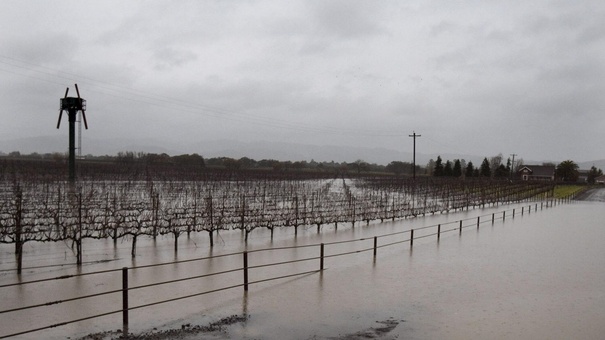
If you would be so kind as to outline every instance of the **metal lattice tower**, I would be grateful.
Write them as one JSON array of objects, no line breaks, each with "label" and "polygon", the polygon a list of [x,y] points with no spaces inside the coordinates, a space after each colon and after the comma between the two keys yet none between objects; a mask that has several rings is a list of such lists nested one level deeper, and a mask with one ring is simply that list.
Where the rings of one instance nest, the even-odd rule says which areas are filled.
[{"label": "metal lattice tower", "polygon": [[77,158],[80,159],[82,158],[82,113],[81,111],[78,115],[78,121],[77,119],[78,125],[78,135],[77,154]]},{"label": "metal lattice tower", "polygon": [[[73,182],[75,179],[75,152],[76,148],[75,143],[75,124],[77,120],[77,116],[78,112],[81,112],[85,128],[88,129],[85,112],[86,108],[86,100],[81,98],[77,84],[75,84],[77,95],[77,97],[67,97],[69,90],[67,87],[64,97],[60,101],[60,107],[57,130],[60,126],[63,111],[67,111],[69,123],[69,180]],[[79,140],[79,151],[81,148],[81,133],[80,133]],[[80,127],[80,132],[81,132],[81,125]]]}]

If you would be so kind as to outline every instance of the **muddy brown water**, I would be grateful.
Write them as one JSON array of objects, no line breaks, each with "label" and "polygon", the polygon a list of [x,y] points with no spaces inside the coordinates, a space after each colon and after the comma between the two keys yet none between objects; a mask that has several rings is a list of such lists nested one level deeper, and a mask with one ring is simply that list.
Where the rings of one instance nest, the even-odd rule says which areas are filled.
[{"label": "muddy brown water", "polygon": [[[598,339],[605,333],[605,207],[602,202],[575,202],[520,215],[520,205],[503,206],[357,227],[327,226],[318,235],[315,228],[300,229],[297,238],[290,229],[279,229],[272,241],[265,230],[253,231],[247,250],[276,246],[299,245],[367,237],[459,220],[517,208],[516,216],[481,225],[480,229],[466,228],[460,236],[456,231],[444,234],[439,242],[433,237],[416,240],[412,248],[406,243],[379,249],[375,259],[370,252],[326,259],[324,272],[252,285],[247,293],[240,288],[132,311],[130,315],[130,330],[137,333],[153,330],[179,329],[185,325],[204,325],[231,315],[248,315],[248,320],[230,325],[218,333],[181,335],[177,338],[264,339],[353,339],[359,338],[406,339],[461,339],[478,338],[501,339]],[[71,265],[26,270],[20,279],[27,280],[77,273],[229,253],[243,250],[240,232],[223,232],[215,248],[210,251],[205,234],[180,239],[178,253],[173,252],[173,239],[140,240],[137,257],[133,260],[129,255],[129,242],[92,241],[84,244],[86,264],[79,270]],[[101,290],[119,289],[121,282],[120,274],[111,273],[65,281],[1,289],[2,309],[65,298],[73,293],[86,294]],[[0,335],[105,311],[121,308],[120,296],[109,296],[3,315],[0,319]],[[131,285],[241,266],[241,257],[226,257],[213,260],[131,271]],[[241,281],[240,273],[229,276],[132,292],[129,300],[135,305],[151,302],[178,294],[211,289]],[[88,334],[121,328],[121,315],[117,314],[22,336],[17,339],[61,339],[82,337]],[[25,267],[74,262],[67,244],[26,244]],[[17,281],[16,273],[7,269],[15,267],[12,246],[1,245],[0,284]],[[314,254],[316,248],[305,248],[279,253],[260,254],[250,262],[260,263]],[[293,265],[290,269],[301,270],[316,268],[318,263]],[[274,273],[271,269],[261,273],[251,272],[251,280]]]}]

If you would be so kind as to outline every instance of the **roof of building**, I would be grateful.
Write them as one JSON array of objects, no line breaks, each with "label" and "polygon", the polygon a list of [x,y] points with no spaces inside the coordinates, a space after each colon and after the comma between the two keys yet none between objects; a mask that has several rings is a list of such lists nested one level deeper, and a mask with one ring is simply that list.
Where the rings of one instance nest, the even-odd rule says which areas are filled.
[{"label": "roof of building", "polygon": [[555,170],[555,166],[547,165],[525,165],[518,171],[521,171],[526,168],[531,172],[532,176],[538,176],[549,177],[554,176]]}]

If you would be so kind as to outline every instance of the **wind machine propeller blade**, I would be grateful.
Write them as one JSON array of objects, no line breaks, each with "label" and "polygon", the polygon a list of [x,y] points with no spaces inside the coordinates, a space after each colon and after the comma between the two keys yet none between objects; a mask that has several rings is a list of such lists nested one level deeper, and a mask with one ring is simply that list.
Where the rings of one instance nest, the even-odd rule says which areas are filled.
[{"label": "wind machine propeller blade", "polygon": [[[60,109],[57,127],[57,129],[59,129],[62,116],[63,110],[62,106]],[[69,91],[69,87],[67,87],[65,92],[64,99],[67,98],[68,93]]]},{"label": "wind machine propeller blade", "polygon": [[62,107],[59,112],[58,122],[57,125],[57,129],[61,128],[60,127],[61,120],[63,111]]},{"label": "wind machine propeller blade", "polygon": [[85,128],[86,129],[88,129],[87,121],[86,119],[85,110],[82,110],[82,117],[84,122]]}]

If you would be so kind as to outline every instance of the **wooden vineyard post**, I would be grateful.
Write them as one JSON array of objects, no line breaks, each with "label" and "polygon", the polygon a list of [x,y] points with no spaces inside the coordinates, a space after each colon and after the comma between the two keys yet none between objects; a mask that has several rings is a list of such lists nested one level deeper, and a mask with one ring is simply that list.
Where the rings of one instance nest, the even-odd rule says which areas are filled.
[{"label": "wooden vineyard post", "polygon": [[459,225],[459,235],[463,234],[462,233],[463,224],[463,220],[460,220]]},{"label": "wooden vineyard post", "polygon": [[155,194],[154,196],[153,192],[151,196],[152,198],[152,205],[153,223],[152,221],[153,229],[153,238],[156,239],[157,237],[157,232],[159,216],[159,193]]},{"label": "wooden vineyard post", "polygon": [[506,211],[503,211],[503,217],[502,215],[503,223],[505,221]]},{"label": "wooden vineyard post", "polygon": [[414,236],[414,229],[411,229],[410,232],[411,233],[410,240],[410,247],[413,246]]},{"label": "wooden vineyard post", "polygon": [[21,275],[22,271],[22,264],[23,258],[22,253],[23,249],[22,232],[22,209],[23,211],[22,204],[22,193],[19,188],[16,196],[15,205],[15,252],[17,256],[17,274]]},{"label": "wooden vineyard post", "polygon": [[478,216],[477,219],[477,229],[479,229],[480,223],[480,216]]},{"label": "wooden vineyard post", "polygon": [[441,224],[438,224],[437,235],[437,239],[439,242],[440,238],[441,228]]},{"label": "wooden vineyard post", "polygon": [[79,191],[80,191],[78,195],[78,235],[76,241],[76,253],[77,259],[76,261],[78,266],[82,266],[82,190],[80,187]]}]

